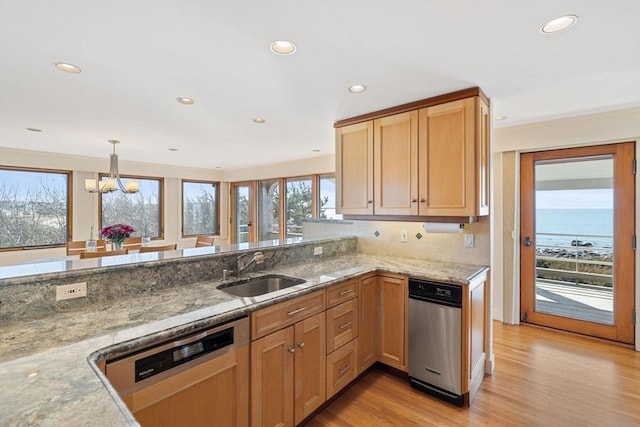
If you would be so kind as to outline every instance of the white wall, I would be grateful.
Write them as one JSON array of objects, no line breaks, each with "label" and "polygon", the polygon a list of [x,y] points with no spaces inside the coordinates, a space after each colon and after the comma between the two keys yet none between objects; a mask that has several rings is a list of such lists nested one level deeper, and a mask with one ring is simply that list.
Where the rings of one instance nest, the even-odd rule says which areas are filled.
[{"label": "white wall", "polygon": [[[494,129],[492,145],[494,153],[493,157],[496,164],[512,156],[514,160],[510,169],[498,168],[493,169],[494,184],[506,177],[510,180],[511,190],[505,191],[506,182],[502,182],[502,191],[496,191],[493,209],[502,213],[514,209],[516,220],[507,227],[504,216],[496,216],[496,224],[492,238],[502,243],[494,245],[494,259],[504,260],[513,255],[515,267],[512,275],[494,275],[494,306],[503,303],[502,317],[506,323],[518,323],[519,289],[519,272],[517,268],[519,249],[516,243],[519,242],[517,219],[519,215],[518,172],[519,156],[521,152],[631,141],[636,141],[636,158],[640,158],[640,108],[622,110],[507,128]],[[640,230],[640,179],[636,174],[636,230]],[[636,307],[640,307],[640,284],[638,278],[640,271],[640,256],[636,250]],[[636,327],[636,349],[640,350],[640,327]],[[503,300],[495,301],[504,296]]]},{"label": "white wall", "polygon": [[265,165],[261,167],[256,167],[226,171],[224,175],[226,181],[231,182],[235,182],[253,180],[259,180],[276,178],[302,176],[304,175],[334,173],[335,169],[335,159],[334,155],[324,155],[322,156],[275,164]]},{"label": "white wall", "polygon": [[[99,158],[66,155],[4,148],[0,147],[0,165],[66,170],[73,171],[72,208],[72,224],[73,240],[84,240],[89,238],[91,226],[96,234],[98,229],[98,195],[84,192],[84,179],[89,178],[97,179],[99,172],[108,173],[109,157]],[[224,175],[221,171],[128,161],[119,159],[119,173],[124,174],[140,175],[164,178],[164,207],[165,219],[164,239],[153,244],[177,243],[179,247],[191,247],[194,243],[195,238],[181,239],[181,179],[224,181]],[[34,259],[61,256],[66,253],[64,248],[0,252],[0,265],[20,264]],[[228,184],[221,181],[220,198],[220,235],[216,242],[226,243],[228,235]]]}]

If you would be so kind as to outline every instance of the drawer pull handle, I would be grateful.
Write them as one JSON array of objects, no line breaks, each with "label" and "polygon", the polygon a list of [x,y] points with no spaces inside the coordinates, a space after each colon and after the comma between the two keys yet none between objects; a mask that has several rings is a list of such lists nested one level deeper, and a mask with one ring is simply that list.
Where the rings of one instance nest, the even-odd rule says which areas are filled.
[{"label": "drawer pull handle", "polygon": [[344,368],[339,371],[340,376],[342,374],[343,374],[349,370],[352,366],[352,364],[348,364],[348,365],[344,367]]},{"label": "drawer pull handle", "polygon": [[340,326],[339,325],[339,329],[343,329],[348,327],[352,325],[354,323],[352,322],[348,322],[344,324]]},{"label": "drawer pull handle", "polygon": [[288,316],[291,316],[298,313],[303,311],[306,310],[306,307],[302,307],[287,313]]},{"label": "drawer pull handle", "polygon": [[291,353],[295,353],[296,350],[295,349],[293,346],[289,346],[288,351]]},{"label": "drawer pull handle", "polygon": [[343,296],[353,292],[355,291],[352,289],[348,289],[340,292],[339,291],[339,296]]},{"label": "drawer pull handle", "polygon": [[304,342],[299,342],[298,345],[300,348],[304,348],[305,345]]}]

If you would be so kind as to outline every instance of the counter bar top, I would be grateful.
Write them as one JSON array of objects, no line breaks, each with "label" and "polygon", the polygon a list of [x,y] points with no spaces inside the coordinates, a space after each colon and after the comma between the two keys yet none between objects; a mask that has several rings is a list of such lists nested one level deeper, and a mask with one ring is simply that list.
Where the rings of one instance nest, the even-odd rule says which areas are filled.
[{"label": "counter bar top", "polygon": [[485,266],[401,258],[385,257],[354,253],[291,266],[261,271],[255,275],[272,273],[304,278],[306,283],[256,297],[246,298],[236,297],[216,289],[220,280],[204,281],[144,294],[99,302],[75,311],[55,312],[44,318],[23,321],[13,320],[0,324],[0,425],[82,426],[114,426],[138,425],[94,363],[113,354],[165,340],[192,330],[226,321],[258,309],[312,292],[342,281],[372,272],[390,272],[428,280],[465,285],[489,269]]}]

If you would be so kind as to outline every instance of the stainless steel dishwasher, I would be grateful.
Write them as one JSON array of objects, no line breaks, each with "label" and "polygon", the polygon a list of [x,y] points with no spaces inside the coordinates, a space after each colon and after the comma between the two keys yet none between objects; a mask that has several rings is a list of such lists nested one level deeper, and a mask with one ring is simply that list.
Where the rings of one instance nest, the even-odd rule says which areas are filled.
[{"label": "stainless steel dishwasher", "polygon": [[462,288],[458,286],[414,279],[409,279],[409,376],[411,386],[459,406],[463,406],[464,398],[461,392],[461,344],[462,340],[461,327]]},{"label": "stainless steel dishwasher", "polygon": [[117,356],[106,361],[105,368],[106,376],[141,426],[167,427],[224,425],[229,426],[247,426],[249,422],[249,377],[249,318],[245,317],[184,335],[163,343]]}]

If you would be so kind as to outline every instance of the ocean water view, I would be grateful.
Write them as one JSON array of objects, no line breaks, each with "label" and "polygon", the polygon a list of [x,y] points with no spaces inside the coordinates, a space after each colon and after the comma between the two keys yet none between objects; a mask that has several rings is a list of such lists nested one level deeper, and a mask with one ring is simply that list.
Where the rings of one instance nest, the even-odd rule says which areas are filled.
[{"label": "ocean water view", "polygon": [[[576,246],[575,241],[581,241],[580,246],[590,244],[596,247],[613,248],[613,209],[585,209],[573,208],[571,209],[536,209],[536,240],[538,245],[563,246]],[[544,233],[561,234],[564,236],[549,236]]]}]

